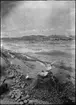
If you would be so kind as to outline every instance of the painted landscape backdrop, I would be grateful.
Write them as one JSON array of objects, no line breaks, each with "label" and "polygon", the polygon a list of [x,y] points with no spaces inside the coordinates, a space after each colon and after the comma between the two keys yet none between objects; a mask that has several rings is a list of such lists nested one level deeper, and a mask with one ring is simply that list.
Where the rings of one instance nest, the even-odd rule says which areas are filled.
[{"label": "painted landscape backdrop", "polygon": [[2,46],[6,49],[16,51],[14,52],[26,53],[33,56],[40,58],[41,60],[48,61],[52,61],[62,59],[66,61],[68,61],[68,63],[72,63],[73,67],[75,63],[74,64],[75,54],[75,40],[74,36],[68,36],[60,35],[62,36],[58,35],[53,35],[49,36],[37,35],[38,36],[34,35],[30,35],[32,36],[27,36],[10,38],[9,37],[7,38],[2,38],[2,43],[1,41]]}]

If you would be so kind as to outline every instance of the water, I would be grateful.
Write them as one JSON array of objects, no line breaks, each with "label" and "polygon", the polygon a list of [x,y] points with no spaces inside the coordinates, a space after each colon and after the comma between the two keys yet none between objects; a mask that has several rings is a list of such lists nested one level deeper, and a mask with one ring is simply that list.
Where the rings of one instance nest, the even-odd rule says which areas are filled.
[{"label": "water", "polygon": [[[31,53],[36,54],[34,53],[42,52],[44,54],[45,52],[47,56],[47,53],[49,56],[49,53],[55,51],[53,52],[58,51],[60,51],[57,53],[61,52],[62,56],[63,54],[62,52],[66,53],[64,54],[65,56],[66,54],[72,56],[70,55],[74,55],[75,54],[74,50],[75,52],[75,44],[74,43],[76,42],[72,41],[65,41],[55,42],[54,44],[54,41],[51,45],[49,42],[36,42],[32,43],[28,41],[13,41],[15,42],[10,41],[6,42],[8,41],[4,42],[2,42],[1,45],[7,49],[12,50],[17,52],[26,53]],[[56,52],[55,56],[57,54]]]},{"label": "water", "polygon": [[[65,41],[61,42],[63,41],[57,42],[34,42],[34,43],[27,41],[10,41],[6,42],[8,41],[3,41],[2,44],[2,46],[6,49],[13,51],[18,52],[25,54],[29,54],[27,55],[32,56],[37,58],[43,61],[52,62],[62,60],[64,61],[66,65],[71,66],[74,68],[75,68],[75,46],[74,41]],[[16,64],[21,66],[21,72],[22,72],[27,75],[28,73],[30,76],[34,76],[33,77],[37,75],[37,73],[43,70],[46,71],[46,67],[39,62],[29,62],[29,61],[26,63],[25,64],[21,61],[17,59],[13,59],[11,60],[12,64]],[[33,65],[33,69],[32,67],[31,65]]]},{"label": "water", "polygon": [[74,60],[75,62],[75,42],[73,41],[64,41],[52,42],[46,41],[48,42],[34,42],[34,43],[27,41],[13,41],[15,42],[11,41],[6,42],[8,41],[2,41],[2,43],[1,43],[3,47],[9,50],[11,50],[17,52],[24,53],[24,54],[26,53],[32,56],[34,56],[42,60],[47,61],[51,61],[58,60],[62,59],[70,63],[70,61],[73,65],[75,64]]}]

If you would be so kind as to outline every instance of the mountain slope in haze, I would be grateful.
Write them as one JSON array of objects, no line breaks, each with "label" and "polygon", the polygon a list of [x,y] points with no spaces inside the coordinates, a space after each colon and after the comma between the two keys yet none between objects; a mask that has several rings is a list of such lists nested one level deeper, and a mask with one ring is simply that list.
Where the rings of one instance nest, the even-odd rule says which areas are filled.
[{"label": "mountain slope in haze", "polygon": [[51,40],[55,41],[53,40],[59,40],[57,41],[62,40],[66,41],[69,40],[74,40],[74,36],[70,35],[71,36],[67,36],[63,35],[64,36],[60,35],[51,35],[47,36],[41,35],[32,35],[30,36],[15,37],[5,37],[1,39],[6,41],[10,40],[9,41],[17,40],[30,41],[51,41],[49,40],[53,41]]}]

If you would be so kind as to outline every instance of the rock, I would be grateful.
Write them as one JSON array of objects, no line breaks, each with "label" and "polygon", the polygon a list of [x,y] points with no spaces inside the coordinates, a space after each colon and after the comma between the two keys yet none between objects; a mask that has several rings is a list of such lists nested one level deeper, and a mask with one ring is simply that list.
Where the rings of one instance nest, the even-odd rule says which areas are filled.
[{"label": "rock", "polygon": [[21,95],[21,91],[18,89],[16,90],[12,90],[14,91],[10,92],[9,96],[11,96],[11,98],[15,98],[15,100],[18,100],[19,99]]},{"label": "rock", "polygon": [[10,72],[8,76],[8,78],[14,78],[14,73],[12,72]]},{"label": "rock", "polygon": [[22,95],[21,100],[27,100],[29,97],[28,93],[27,95]]},{"label": "rock", "polygon": [[8,94],[9,97],[14,98],[15,94],[14,90],[13,91],[9,91],[11,92]]},{"label": "rock", "polygon": [[25,99],[28,99],[29,97],[28,93],[25,97]]},{"label": "rock", "polygon": [[70,100],[72,100],[72,102],[75,102],[75,97],[69,97]]},{"label": "rock", "polygon": [[18,88],[15,92],[17,92],[15,94],[15,98],[16,100],[20,98],[21,94],[21,92]]},{"label": "rock", "polygon": [[46,101],[44,101],[37,99],[32,99],[34,100],[29,100],[30,103],[28,104],[32,104],[41,105],[51,105],[53,104]]},{"label": "rock", "polygon": [[10,99],[6,97],[4,98],[1,100],[0,99],[0,104],[3,105],[18,105],[20,104],[12,99]]},{"label": "rock", "polygon": [[48,75],[48,72],[46,70],[45,72],[43,71],[39,73],[39,75],[44,77]]},{"label": "rock", "polygon": [[0,95],[1,95],[9,91],[9,89],[8,84],[5,83],[1,85],[0,88]]},{"label": "rock", "polygon": [[71,74],[71,80],[75,87],[75,72],[74,70]]},{"label": "rock", "polygon": [[73,84],[75,88],[75,79],[73,78],[71,78],[71,81]]},{"label": "rock", "polygon": [[22,104],[25,102],[21,101],[19,103],[20,105],[24,105]]},{"label": "rock", "polygon": [[14,98],[14,94],[11,94],[11,98]]},{"label": "rock", "polygon": [[65,83],[69,81],[70,81],[70,76],[71,78],[70,73],[69,71],[62,70],[64,69],[59,69],[57,73],[55,75],[56,78],[58,79],[59,83]]},{"label": "rock", "polygon": [[24,88],[25,84],[22,83],[20,86],[22,87],[20,88]]},{"label": "rock", "polygon": [[17,83],[20,81],[17,79],[14,81]]},{"label": "rock", "polygon": [[30,104],[34,104],[34,101],[33,100],[29,100],[28,104],[29,103]]},{"label": "rock", "polygon": [[24,100],[25,105],[28,101],[26,100]]},{"label": "rock", "polygon": [[13,84],[13,80],[9,79],[6,79],[5,82],[6,83],[10,86],[14,85]]}]

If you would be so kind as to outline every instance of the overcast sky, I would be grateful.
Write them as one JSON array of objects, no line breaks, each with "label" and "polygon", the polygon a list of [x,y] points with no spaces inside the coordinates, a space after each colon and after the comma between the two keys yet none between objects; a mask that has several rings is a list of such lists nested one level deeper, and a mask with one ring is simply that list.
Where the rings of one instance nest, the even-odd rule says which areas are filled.
[{"label": "overcast sky", "polygon": [[7,9],[11,11],[1,19],[1,36],[4,37],[8,37],[6,36],[13,37],[18,37],[26,35],[50,35],[54,34],[65,35],[75,35],[75,5],[74,1],[19,1],[16,5],[15,7],[10,10],[10,9],[9,5]]}]

